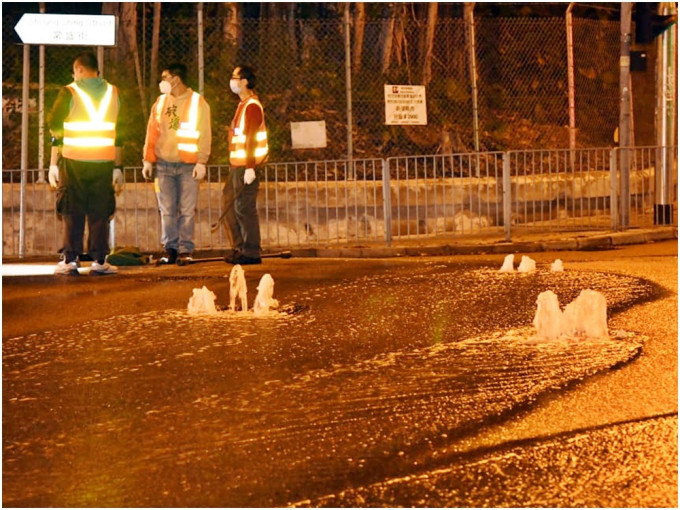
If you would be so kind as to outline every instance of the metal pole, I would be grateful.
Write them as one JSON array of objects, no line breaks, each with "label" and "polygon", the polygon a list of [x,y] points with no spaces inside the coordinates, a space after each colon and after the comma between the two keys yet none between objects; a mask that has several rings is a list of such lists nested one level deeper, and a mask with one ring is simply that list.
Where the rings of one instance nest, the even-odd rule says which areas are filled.
[{"label": "metal pole", "polygon": [[504,152],[502,161],[503,169],[503,173],[502,177],[503,183],[502,193],[505,240],[507,242],[511,242],[511,234],[510,230],[511,226],[512,206],[511,184],[510,169],[510,156],[508,152]]},{"label": "metal pole", "polygon": [[21,172],[20,195],[20,216],[19,239],[19,257],[24,258],[25,254],[25,250],[26,196],[27,177],[28,167],[28,157],[29,119],[28,115],[29,93],[30,71],[30,45],[25,44],[23,48],[23,75],[22,98],[22,120],[21,143]]},{"label": "metal pole", "polygon": [[102,46],[98,46],[97,49],[97,58],[99,66],[100,77],[104,79],[104,47]]},{"label": "metal pole", "polygon": [[630,154],[631,148],[630,139],[630,90],[629,85],[630,81],[630,58],[632,2],[621,2],[620,36],[620,104],[619,127],[620,166],[621,186],[621,205],[620,224],[623,229],[628,228],[630,221]]},{"label": "metal pole", "polygon": [[[657,80],[656,137],[657,153],[655,169],[655,194],[654,223],[658,225],[672,224],[673,219],[673,199],[672,195],[673,183],[672,163],[670,159],[672,154],[669,148],[675,145],[674,133],[675,129],[674,115],[675,93],[675,25],[664,31],[657,41]],[[659,14],[666,15],[676,13],[675,5],[671,3],[664,3],[659,6]]]},{"label": "metal pole", "polygon": [[[468,44],[470,68],[470,76],[472,93],[473,113],[473,124],[475,151],[480,151],[479,130],[478,90],[477,79],[476,48],[476,38],[474,14],[474,10],[475,2],[471,3],[466,3],[464,7],[468,30]],[[479,176],[479,168],[477,168],[477,176]]]},{"label": "metal pole", "polygon": [[353,158],[353,147],[352,128],[353,124],[352,115],[352,96],[351,73],[351,60],[350,37],[350,12],[349,14],[350,2],[345,5],[344,17],[345,25],[345,50],[346,92],[347,135],[347,159],[351,162]]},{"label": "metal pole", "polygon": [[[569,124],[569,145],[572,152],[576,147],[576,130],[575,107],[575,88],[574,65],[573,21],[572,10],[574,6],[574,2],[570,3],[566,12],[566,26],[567,48],[568,94]],[[572,167],[573,169],[574,153],[571,153]]]},{"label": "metal pole", "polygon": [[203,3],[199,2],[197,6],[198,41],[198,86],[200,95],[204,95],[204,38],[203,31],[204,27],[203,22]]},{"label": "metal pole", "polygon": [[[44,168],[44,116],[45,112],[44,99],[45,77],[45,45],[39,45],[39,84],[38,107],[38,177],[35,183],[45,183]],[[45,13],[45,2],[40,2],[40,13]]]}]

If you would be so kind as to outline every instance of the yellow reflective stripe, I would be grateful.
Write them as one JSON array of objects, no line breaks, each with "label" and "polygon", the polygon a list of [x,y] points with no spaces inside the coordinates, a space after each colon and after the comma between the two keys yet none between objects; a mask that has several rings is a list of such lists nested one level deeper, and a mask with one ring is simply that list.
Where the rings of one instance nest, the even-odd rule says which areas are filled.
[{"label": "yellow reflective stripe", "polygon": [[246,140],[246,136],[244,135],[234,135],[232,138],[232,143],[235,144],[245,144]]},{"label": "yellow reflective stripe", "polygon": [[196,144],[195,144],[178,143],[178,150],[186,152],[198,152],[198,148]]},{"label": "yellow reflective stripe", "polygon": [[113,138],[93,137],[78,138],[64,137],[63,142],[65,146],[80,147],[104,147],[113,146],[114,142]]},{"label": "yellow reflective stripe", "polygon": [[78,131],[101,131],[114,130],[116,124],[112,122],[90,122],[84,121],[82,122],[64,122],[64,129]]},{"label": "yellow reflective stripe", "polygon": [[113,90],[112,84],[107,84],[107,90],[99,106],[98,111],[95,107],[90,96],[84,91],[74,82],[71,85],[80,97],[84,104],[92,121],[102,121],[107,113],[111,101]]},{"label": "yellow reflective stripe", "polygon": [[197,131],[183,126],[184,123],[182,123],[177,131],[177,136],[193,139],[198,139],[200,135],[201,134]]},{"label": "yellow reflective stripe", "polygon": [[192,93],[190,108],[189,111],[189,118],[187,122],[187,127],[190,126],[195,130],[198,122],[198,114],[199,94],[195,92]]},{"label": "yellow reflective stripe", "polygon": [[158,101],[156,109],[156,118],[158,123],[160,123],[161,119],[162,112],[166,97],[166,94],[161,94],[161,95]]},{"label": "yellow reflective stripe", "polygon": [[[238,149],[240,150],[231,151],[230,155],[232,158],[245,160],[246,156],[246,152],[245,149]],[[256,159],[257,158],[266,155],[268,151],[268,147],[260,147],[255,149],[254,155]]]},{"label": "yellow reflective stripe", "polygon": [[263,141],[267,140],[267,135],[266,131],[258,131],[256,134],[256,141]]}]

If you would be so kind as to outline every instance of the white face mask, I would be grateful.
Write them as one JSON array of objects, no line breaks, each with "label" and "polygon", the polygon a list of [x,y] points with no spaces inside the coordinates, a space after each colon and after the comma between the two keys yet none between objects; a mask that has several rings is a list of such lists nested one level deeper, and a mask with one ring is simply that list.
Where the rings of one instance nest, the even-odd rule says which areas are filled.
[{"label": "white face mask", "polygon": [[170,93],[172,89],[172,85],[167,81],[164,80],[159,83],[159,88],[161,93],[164,94],[168,94]]},{"label": "white face mask", "polygon": [[241,92],[241,87],[239,86],[239,82],[240,80],[239,80],[234,79],[230,80],[230,88],[233,93],[239,95]]}]

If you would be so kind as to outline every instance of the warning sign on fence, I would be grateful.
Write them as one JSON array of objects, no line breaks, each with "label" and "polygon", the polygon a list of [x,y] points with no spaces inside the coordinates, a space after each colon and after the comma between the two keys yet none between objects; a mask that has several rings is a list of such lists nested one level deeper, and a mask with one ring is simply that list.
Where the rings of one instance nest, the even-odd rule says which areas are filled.
[{"label": "warning sign on fence", "polygon": [[385,85],[385,124],[390,125],[427,125],[427,115],[425,86],[399,85]]}]

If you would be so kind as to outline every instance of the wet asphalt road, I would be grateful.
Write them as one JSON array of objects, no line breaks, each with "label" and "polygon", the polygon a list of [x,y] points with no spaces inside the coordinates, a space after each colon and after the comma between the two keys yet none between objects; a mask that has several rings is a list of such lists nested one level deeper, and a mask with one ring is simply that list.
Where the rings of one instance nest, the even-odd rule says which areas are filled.
[{"label": "wet asphalt road", "polygon": [[[191,318],[185,312],[192,289],[205,285],[218,296],[217,305],[227,307],[229,266],[217,263],[198,266],[124,269],[118,276],[77,278],[31,277],[3,279],[3,504],[9,506],[677,506],[677,243],[658,243],[605,252],[535,253],[539,271],[531,275],[498,273],[502,255],[380,260],[268,260],[259,268],[245,268],[251,306],[260,275],[270,272],[284,313],[263,319],[226,313],[217,317]],[[545,344],[530,341],[536,295],[546,289],[555,291],[563,307],[585,287],[601,291],[607,299],[610,340]],[[548,273],[549,263],[559,256],[565,263],[566,273]]]}]

